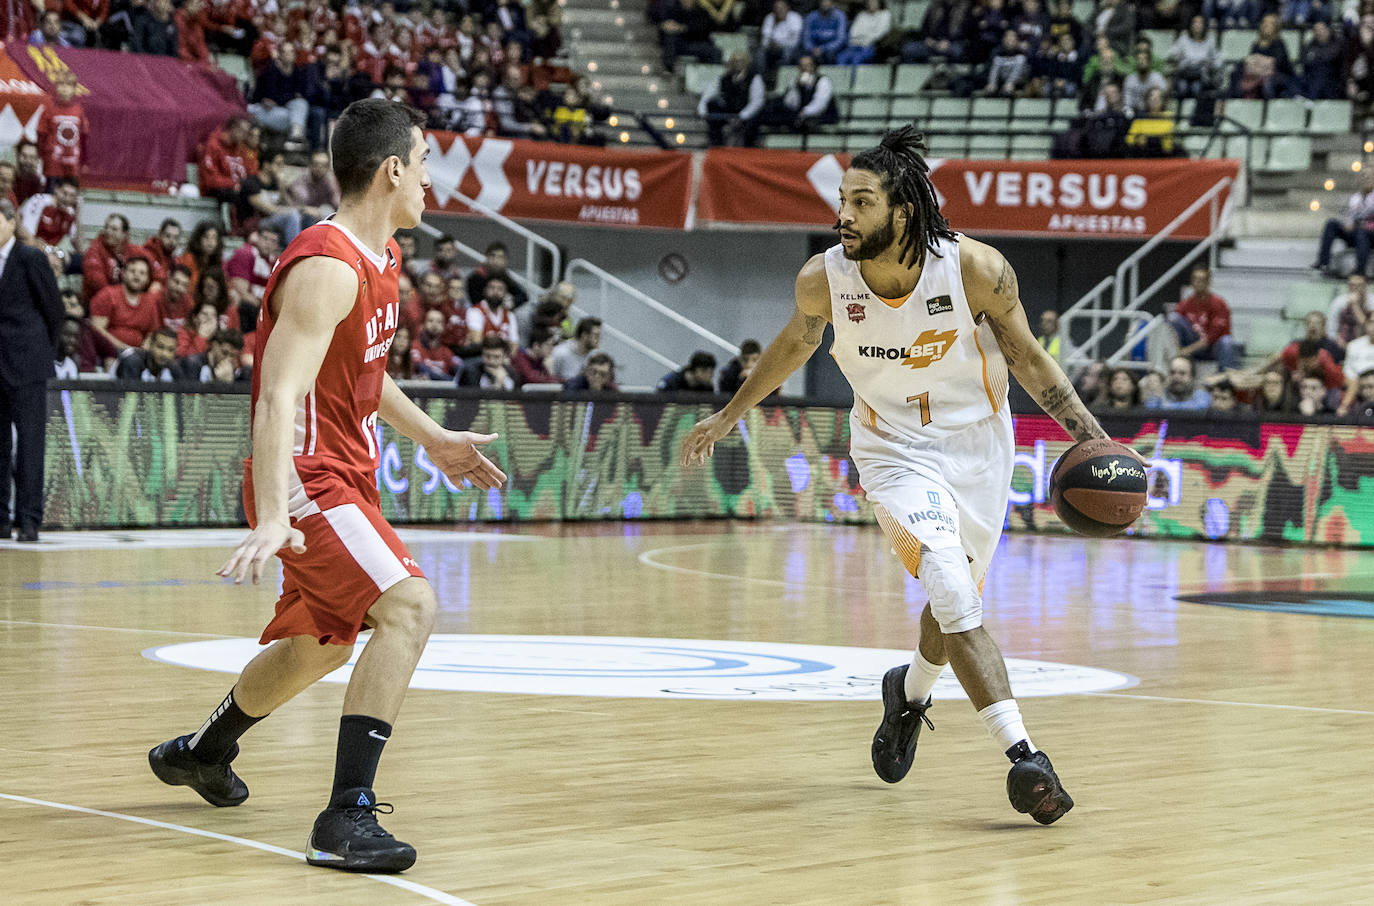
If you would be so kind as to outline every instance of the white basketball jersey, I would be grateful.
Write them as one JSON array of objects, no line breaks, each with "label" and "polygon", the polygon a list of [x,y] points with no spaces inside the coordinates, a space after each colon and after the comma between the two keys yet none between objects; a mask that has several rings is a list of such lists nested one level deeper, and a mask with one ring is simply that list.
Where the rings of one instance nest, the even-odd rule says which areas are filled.
[{"label": "white basketball jersey", "polygon": [[975,324],[963,289],[958,240],[942,240],[927,255],[918,284],[904,300],[885,300],[871,291],[860,274],[859,262],[846,259],[839,244],[825,251],[835,339],[831,352],[855,392],[853,415],[862,424],[899,437],[917,441],[944,437],[1005,408],[1008,379],[1006,364],[988,324]]}]

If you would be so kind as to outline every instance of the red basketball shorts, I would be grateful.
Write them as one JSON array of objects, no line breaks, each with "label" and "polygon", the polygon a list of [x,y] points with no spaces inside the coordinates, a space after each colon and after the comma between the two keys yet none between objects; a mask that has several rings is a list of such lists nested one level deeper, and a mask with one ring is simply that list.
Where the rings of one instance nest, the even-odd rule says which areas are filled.
[{"label": "red basketball shorts", "polygon": [[[402,580],[412,576],[423,578],[423,572],[372,500],[332,475],[290,478],[290,524],[303,533],[307,551],[299,555],[287,548],[279,552],[284,578],[274,617],[261,635],[260,643],[301,635],[313,636],[323,644],[351,645],[366,624],[366,613],[383,593]],[[244,493],[245,510],[251,525],[256,525],[250,470],[246,470]]]}]

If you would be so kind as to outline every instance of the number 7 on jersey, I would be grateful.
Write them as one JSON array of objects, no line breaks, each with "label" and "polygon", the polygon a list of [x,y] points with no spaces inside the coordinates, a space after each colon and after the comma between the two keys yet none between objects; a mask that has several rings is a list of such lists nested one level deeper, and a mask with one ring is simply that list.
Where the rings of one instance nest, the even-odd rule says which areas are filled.
[{"label": "number 7 on jersey", "polygon": [[929,390],[906,398],[907,403],[917,402],[920,408],[921,422],[922,427],[931,424],[931,419],[929,401]]}]

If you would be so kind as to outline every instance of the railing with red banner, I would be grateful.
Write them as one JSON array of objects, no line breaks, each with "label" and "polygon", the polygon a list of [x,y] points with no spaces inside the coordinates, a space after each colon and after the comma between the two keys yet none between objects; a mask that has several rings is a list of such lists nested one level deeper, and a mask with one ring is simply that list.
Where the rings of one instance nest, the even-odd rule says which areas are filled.
[{"label": "railing with red banner", "polygon": [[[1239,162],[1228,160],[1140,159],[1027,161],[931,159],[931,176],[944,214],[954,228],[973,234],[1021,235],[1048,238],[1147,238],[1160,230],[1221,179],[1238,175]],[[840,181],[849,162],[849,155],[745,149],[717,148],[707,152],[702,170],[697,213],[700,220],[733,223],[827,226],[835,215]],[[1202,210],[1173,234],[1176,239],[1197,240],[1208,236],[1208,214]]]}]

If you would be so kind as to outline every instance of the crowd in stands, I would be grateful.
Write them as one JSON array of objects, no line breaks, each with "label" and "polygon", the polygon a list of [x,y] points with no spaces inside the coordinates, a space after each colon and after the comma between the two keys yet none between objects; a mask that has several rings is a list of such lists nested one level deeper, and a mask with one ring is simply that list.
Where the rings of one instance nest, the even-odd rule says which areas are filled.
[{"label": "crowd in stands", "polygon": [[[1167,316],[1178,347],[1165,372],[1121,366],[1113,368],[1100,361],[1088,365],[1075,377],[1075,387],[1086,404],[1096,413],[1143,408],[1261,417],[1278,414],[1333,418],[1366,425],[1374,424],[1374,300],[1363,274],[1353,274],[1325,311],[1308,311],[1303,320],[1303,335],[1252,368],[1240,368],[1238,349],[1231,336],[1230,313],[1225,301],[1210,290],[1210,274],[1205,266],[1194,268],[1184,298]],[[1057,357],[1059,340],[1057,316],[1043,317],[1037,334],[1043,346]],[[1200,375],[1199,362],[1214,362],[1217,368],[1205,376]]]},{"label": "crowd in stands", "polygon": [[[751,55],[729,61],[728,72],[702,94],[698,111],[711,125],[711,143],[752,144],[761,129],[803,131],[835,120],[829,85],[817,92],[817,82],[851,78],[848,67],[873,62],[939,63],[932,86],[957,95],[1068,99],[1082,114],[1055,146],[1058,156],[1132,156],[1182,153],[1173,138],[1178,100],[1198,99],[1191,115],[1194,124],[1210,126],[1226,98],[1352,99],[1365,108],[1374,100],[1374,1],[1366,0],[1344,4],[1242,0],[1138,3],[1133,0],[1101,0],[1091,19],[1079,21],[1069,0],[932,0],[918,28],[898,26],[883,0],[838,5],[832,0],[774,0],[769,10],[731,0],[668,0],[649,9],[660,30],[664,69],[673,73],[682,55],[713,63],[722,59],[710,33],[756,24],[759,33]],[[1253,37],[1241,61],[1227,65],[1218,46],[1222,29],[1243,29]],[[775,85],[779,66],[810,61],[794,85]],[[1147,31],[1174,31],[1173,42],[1158,47]],[[1298,34],[1300,51],[1291,54],[1283,30]]]}]

